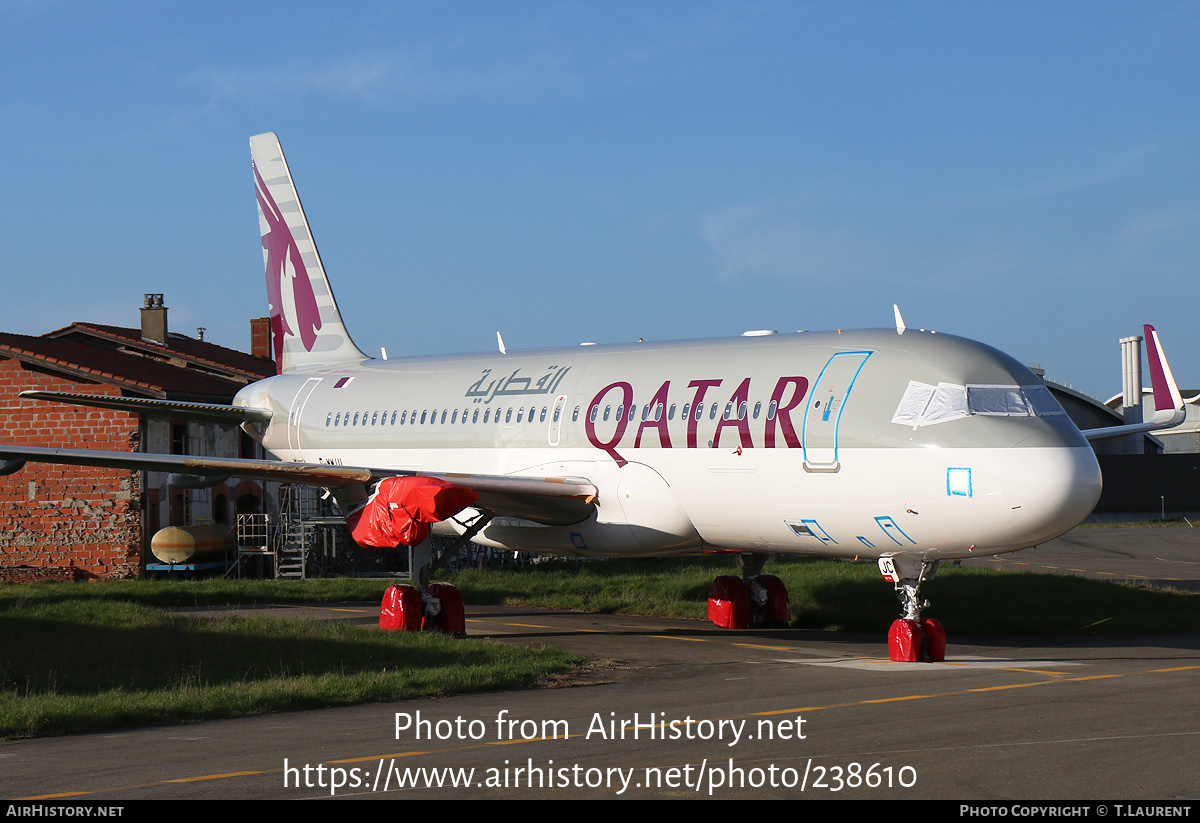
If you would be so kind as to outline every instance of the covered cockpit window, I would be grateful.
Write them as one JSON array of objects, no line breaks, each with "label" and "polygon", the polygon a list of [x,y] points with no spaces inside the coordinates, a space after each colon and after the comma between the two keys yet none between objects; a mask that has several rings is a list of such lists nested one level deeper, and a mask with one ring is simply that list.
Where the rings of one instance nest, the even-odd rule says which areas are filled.
[{"label": "covered cockpit window", "polygon": [[915,427],[946,422],[968,416],[967,392],[965,386],[947,383],[940,383],[934,386],[916,381],[910,381],[891,421]]},{"label": "covered cockpit window", "polygon": [[968,416],[968,399],[966,387],[959,385],[939,382],[922,416],[921,425],[927,425],[946,422]]},{"label": "covered cockpit window", "polygon": [[934,386],[916,381],[910,381],[892,419],[893,423],[916,427],[943,423],[973,415],[1019,417],[1045,417],[1066,414],[1045,385],[1032,386],[940,383]]},{"label": "covered cockpit window", "polygon": [[970,413],[997,416],[1033,416],[1033,412],[1020,387],[1013,385],[968,385],[967,396]]},{"label": "covered cockpit window", "polygon": [[1065,411],[1049,389],[1044,385],[1036,385],[1032,386],[1022,386],[1021,388],[1038,417],[1045,417],[1057,415],[1066,415]]}]

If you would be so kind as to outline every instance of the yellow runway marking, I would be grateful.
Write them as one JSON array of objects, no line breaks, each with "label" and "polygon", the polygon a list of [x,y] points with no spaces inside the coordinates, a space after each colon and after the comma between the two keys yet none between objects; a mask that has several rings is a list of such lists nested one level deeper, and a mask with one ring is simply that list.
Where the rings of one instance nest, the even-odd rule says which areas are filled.
[{"label": "yellow runway marking", "polygon": [[169,779],[161,781],[165,783],[186,783],[229,778],[235,777],[255,775],[268,773],[268,771],[243,771],[237,772],[208,775],[185,778]]},{"label": "yellow runway marking", "polygon": [[[1070,678],[1054,677],[1049,679],[1028,683],[1010,684],[937,693],[872,699],[818,706],[810,706],[750,713],[726,719],[774,716],[878,705],[894,702],[964,696],[969,694],[1038,686],[1049,686],[1072,682],[1084,682],[1128,676],[1121,673]],[[145,785],[159,785],[171,783],[183,783],[239,777],[282,773],[282,768],[257,771],[243,771],[186,778],[168,779]],[[58,793],[12,799],[17,800],[39,800],[101,794],[141,787],[124,786],[84,791]],[[374,755],[334,761],[328,763],[371,762],[393,758],[408,757],[435,753],[431,751],[412,751],[385,755]],[[474,745],[436,750],[440,753],[463,751],[492,746],[544,741],[550,738],[538,737],[530,740],[520,739],[501,741],[491,741]],[[1198,670],[1200,666],[1188,666],[1175,668],[1146,670],[1141,673],[1154,673]],[[666,639],[704,641],[694,638],[657,636]],[[1000,669],[1007,671],[1026,671],[1037,674],[1034,670]]]},{"label": "yellow runway marking", "polygon": [[790,651],[792,647],[774,646],[763,645],[757,644],[735,643],[731,645],[736,646],[771,650]]}]

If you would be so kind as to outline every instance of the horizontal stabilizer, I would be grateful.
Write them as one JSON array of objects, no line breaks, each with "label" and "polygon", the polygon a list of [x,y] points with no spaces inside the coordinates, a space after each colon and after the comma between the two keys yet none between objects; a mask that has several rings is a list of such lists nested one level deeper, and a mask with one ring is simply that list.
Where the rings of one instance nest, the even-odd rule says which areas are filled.
[{"label": "horizontal stabilizer", "polygon": [[269,410],[216,404],[171,401],[148,398],[118,397],[67,392],[29,390],[19,393],[22,398],[64,403],[83,406],[121,410],[136,413],[165,415],[223,422],[235,425],[245,422],[270,422],[272,414]]}]

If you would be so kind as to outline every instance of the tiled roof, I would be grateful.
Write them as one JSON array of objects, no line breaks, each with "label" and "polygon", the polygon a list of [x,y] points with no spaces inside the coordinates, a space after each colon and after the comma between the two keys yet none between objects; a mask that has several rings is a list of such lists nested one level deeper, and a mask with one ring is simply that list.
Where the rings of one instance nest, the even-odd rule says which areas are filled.
[{"label": "tiled roof", "polygon": [[158,358],[166,356],[182,359],[200,368],[225,373],[232,377],[248,378],[252,381],[275,375],[276,369],[272,360],[177,334],[169,334],[167,346],[143,339],[140,330],[92,323],[77,322],[65,328],[48,333],[45,337],[60,339],[76,339],[82,342],[89,338],[114,344]]},{"label": "tiled roof", "polygon": [[[198,364],[210,362],[220,366],[219,353],[232,350],[193,340],[188,348],[205,347],[197,350],[210,356],[206,358],[175,350],[174,339],[170,348],[147,344],[167,353],[170,360],[87,343],[87,334],[62,334],[84,324],[76,324],[49,336],[34,337],[0,332],[0,357],[11,357],[45,370],[62,373],[71,377],[117,386],[133,394],[164,399],[190,399],[205,402],[226,402],[247,383],[274,373],[274,366],[268,361],[246,355],[241,356],[268,365],[259,374],[247,375],[227,365],[227,375]],[[111,327],[91,327],[100,330]]]}]

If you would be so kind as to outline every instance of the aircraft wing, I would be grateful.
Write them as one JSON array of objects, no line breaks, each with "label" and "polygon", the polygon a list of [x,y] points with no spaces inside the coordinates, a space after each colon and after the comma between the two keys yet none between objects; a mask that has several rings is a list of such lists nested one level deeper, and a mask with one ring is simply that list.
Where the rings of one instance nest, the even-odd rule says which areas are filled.
[{"label": "aircraft wing", "polygon": [[1139,423],[1082,430],[1085,437],[1090,441],[1171,428],[1179,425],[1184,421],[1186,414],[1183,400],[1157,334],[1153,326],[1146,324],[1144,330],[1155,407],[1155,411],[1149,420]]},{"label": "aircraft wing", "polygon": [[272,414],[269,410],[208,403],[185,402],[133,397],[118,397],[68,392],[29,390],[19,393],[24,398],[102,408],[114,409],[145,414],[177,415],[205,420],[236,424],[244,422],[269,422]]},{"label": "aircraft wing", "polygon": [[561,477],[523,477],[402,471],[315,463],[292,463],[270,460],[133,453],[127,452],[29,447],[0,444],[0,474],[10,474],[20,470],[28,462],[105,467],[171,473],[178,476],[173,485],[200,487],[214,485],[229,477],[319,486],[335,490],[364,486],[390,476],[419,475],[437,478],[474,489],[481,496],[475,506],[498,515],[518,517],[546,525],[567,525],[579,522],[590,516],[598,492],[595,486],[584,480]]}]

